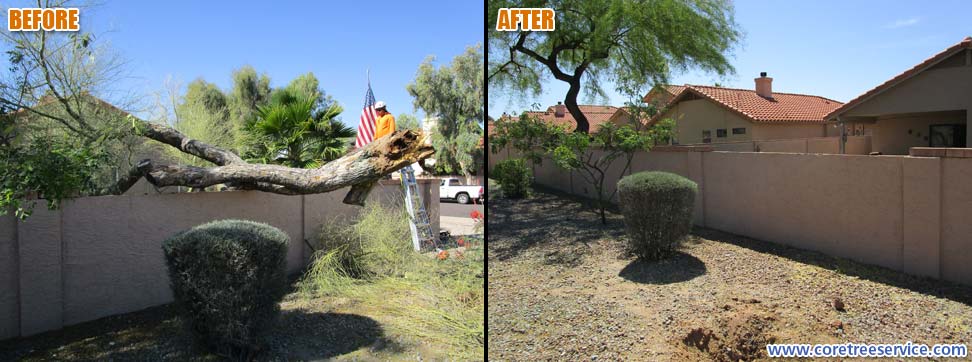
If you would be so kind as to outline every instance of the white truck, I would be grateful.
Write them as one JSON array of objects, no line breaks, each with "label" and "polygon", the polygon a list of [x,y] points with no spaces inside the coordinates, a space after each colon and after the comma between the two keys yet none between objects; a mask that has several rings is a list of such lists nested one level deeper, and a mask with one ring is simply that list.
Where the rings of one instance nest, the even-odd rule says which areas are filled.
[{"label": "white truck", "polygon": [[445,178],[440,180],[440,199],[453,199],[462,204],[467,204],[474,200],[478,200],[480,204],[485,201],[485,194],[483,186],[469,185],[463,185],[459,178]]}]

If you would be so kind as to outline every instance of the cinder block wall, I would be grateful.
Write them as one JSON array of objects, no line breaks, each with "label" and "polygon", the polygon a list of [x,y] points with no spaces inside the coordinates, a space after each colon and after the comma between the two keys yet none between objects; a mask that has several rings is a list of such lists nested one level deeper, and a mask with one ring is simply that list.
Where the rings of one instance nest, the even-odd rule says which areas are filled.
[{"label": "cinder block wall", "polygon": [[[287,196],[258,192],[228,192],[109,196],[80,198],[65,202],[60,210],[49,211],[40,204],[26,221],[19,222],[10,216],[0,217],[0,339],[30,335],[107,316],[129,312],[171,302],[172,298],[160,242],[175,233],[212,220],[235,218],[264,222],[282,229],[291,237],[287,260],[288,272],[298,272],[312,256],[303,240],[316,238],[320,225],[327,220],[352,221],[360,208],[341,203],[347,188],[324,194],[300,196]],[[403,198],[399,181],[386,180],[374,189],[367,201],[401,207]],[[432,218],[434,232],[438,230],[438,180],[419,180],[424,202]]]},{"label": "cinder block wall", "polygon": [[[972,185],[972,149],[941,154],[937,157],[881,156],[752,152],[714,152],[660,147],[653,152],[635,154],[630,173],[646,170],[660,170],[682,175],[698,183],[700,192],[696,200],[694,219],[696,225],[847,258],[904,272],[972,285]],[[548,159],[535,174],[535,182],[581,196],[594,197],[594,188],[575,172],[560,171]],[[621,162],[616,162],[605,185],[608,194],[612,193],[620,176]]]}]

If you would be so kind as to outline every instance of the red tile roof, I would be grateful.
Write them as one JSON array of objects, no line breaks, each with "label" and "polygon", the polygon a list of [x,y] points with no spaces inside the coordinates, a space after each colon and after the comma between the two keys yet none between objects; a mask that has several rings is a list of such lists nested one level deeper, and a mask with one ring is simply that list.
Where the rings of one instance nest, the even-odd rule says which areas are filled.
[{"label": "red tile roof", "polygon": [[[616,111],[617,107],[610,106],[590,105],[579,105],[580,110],[587,118],[590,132],[596,132],[601,124],[608,122]],[[568,131],[573,131],[576,127],[576,122],[573,116],[566,109],[563,117],[556,117],[554,109],[555,105],[547,108],[547,110],[542,112],[538,111],[531,111],[525,112],[529,115],[538,117],[539,119],[548,123],[566,126]]]},{"label": "red tile roof", "polygon": [[[666,102],[671,99],[671,97],[678,95],[683,90],[687,87],[683,85],[663,85],[665,86],[660,86],[653,89],[641,99],[645,102],[649,102],[654,99],[659,98],[664,102]],[[660,94],[661,90],[665,90],[665,94]]]},{"label": "red tile roof", "polygon": [[[692,95],[708,99],[738,114],[747,120],[757,123],[823,123],[827,114],[844,104],[838,101],[818,96],[811,95],[773,92],[773,98],[764,98],[751,89],[738,89],[696,85],[685,85],[681,92],[669,101],[667,106],[671,106]],[[662,115],[658,114],[653,121]]]},{"label": "red tile roof", "polygon": [[953,55],[957,52],[966,49],[972,49],[972,37],[967,37],[958,43],[931,57],[911,68],[855,98],[838,108],[830,112],[826,116],[827,120],[833,118],[837,115],[846,111],[856,106],[865,100],[911,77],[932,66],[940,61]]}]

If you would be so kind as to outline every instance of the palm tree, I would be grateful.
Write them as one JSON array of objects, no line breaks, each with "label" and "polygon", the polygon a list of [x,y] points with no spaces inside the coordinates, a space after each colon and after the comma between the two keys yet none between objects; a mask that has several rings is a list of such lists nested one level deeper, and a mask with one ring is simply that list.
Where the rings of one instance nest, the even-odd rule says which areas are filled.
[{"label": "palm tree", "polygon": [[336,117],[344,110],[339,104],[324,102],[319,106],[317,100],[299,96],[285,89],[273,93],[269,105],[258,108],[256,117],[247,122],[245,128],[250,139],[248,148],[244,155],[249,161],[303,168],[316,168],[347,153],[348,146],[344,140],[355,135],[354,130],[340,122]]}]

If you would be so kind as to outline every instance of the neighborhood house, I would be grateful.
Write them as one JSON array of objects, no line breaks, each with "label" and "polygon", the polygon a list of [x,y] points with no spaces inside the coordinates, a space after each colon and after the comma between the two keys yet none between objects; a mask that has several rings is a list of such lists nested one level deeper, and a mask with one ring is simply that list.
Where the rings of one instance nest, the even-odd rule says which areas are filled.
[{"label": "neighborhood house", "polygon": [[972,121],[972,80],[972,36],[965,39],[830,112],[825,117],[830,121],[860,129],[872,138],[872,151],[888,154],[909,154],[910,147],[967,147],[972,141],[967,131],[968,126]]},{"label": "neighborhood house", "polygon": [[[741,89],[696,85],[671,85],[656,87],[643,98],[643,102],[658,104],[663,111],[650,119],[650,124],[669,117],[676,121],[676,135],[672,141],[674,145],[723,144],[716,150],[811,153],[831,153],[907,155],[912,147],[962,148],[972,144],[972,136],[967,130],[972,118],[972,36],[961,41],[895,77],[846,103],[814,95],[773,92],[772,79],[765,72],[755,79],[755,89]],[[619,125],[632,123],[632,116],[622,107],[591,105],[579,105],[580,109],[588,117],[591,133],[607,122]],[[576,121],[560,102],[544,111],[531,111],[526,113],[549,123],[567,126],[568,130],[576,129]]]},{"label": "neighborhood house", "polygon": [[755,89],[737,89],[699,85],[667,86],[653,91],[644,97],[644,101],[664,104],[665,111],[652,118],[652,122],[670,117],[676,121],[677,132],[673,144],[717,143],[823,137],[827,136],[825,115],[841,106],[841,102],[819,96],[799,94],[773,92],[771,78],[762,73],[760,77],[755,79]]}]

